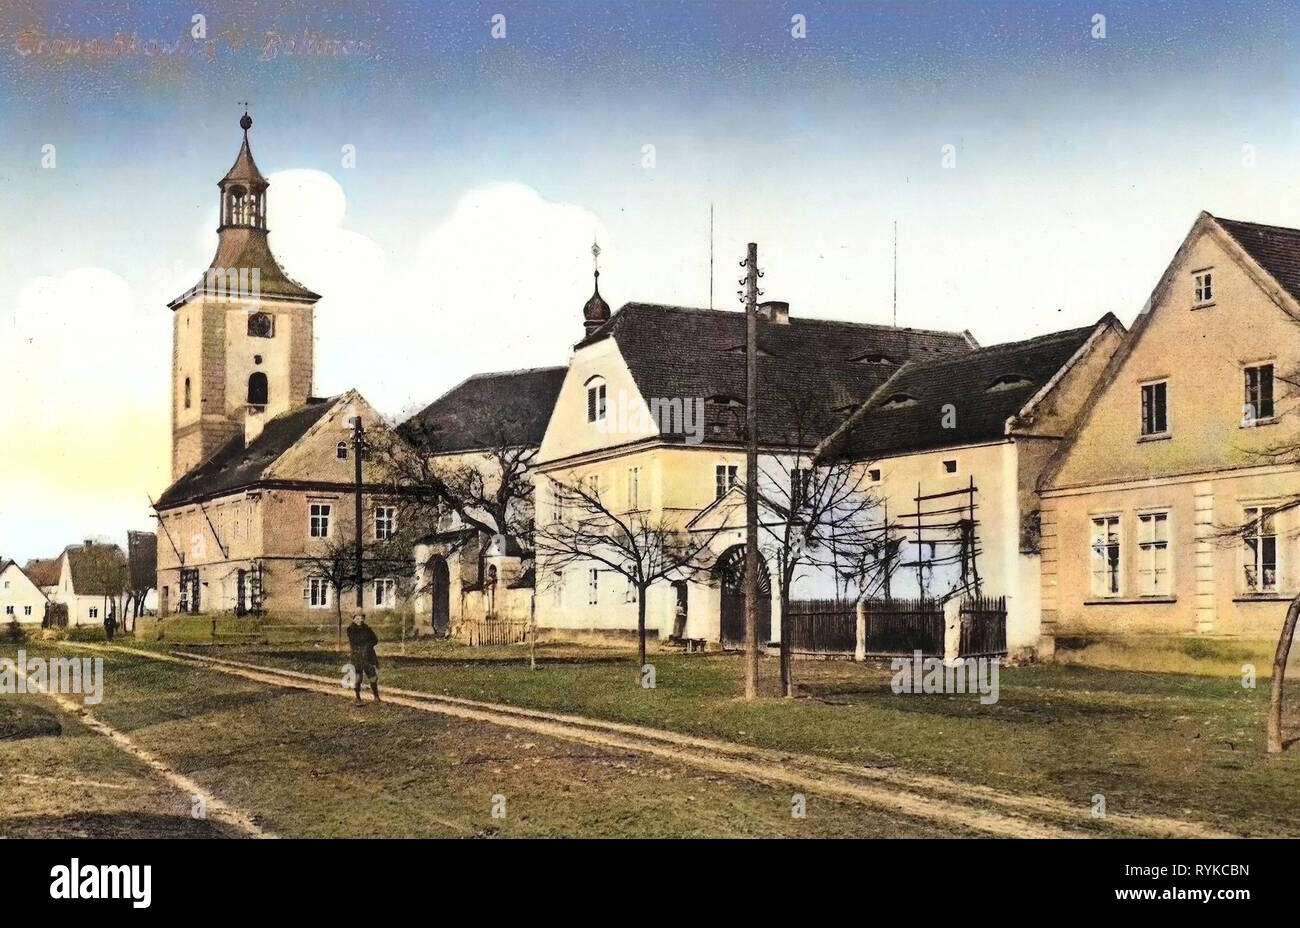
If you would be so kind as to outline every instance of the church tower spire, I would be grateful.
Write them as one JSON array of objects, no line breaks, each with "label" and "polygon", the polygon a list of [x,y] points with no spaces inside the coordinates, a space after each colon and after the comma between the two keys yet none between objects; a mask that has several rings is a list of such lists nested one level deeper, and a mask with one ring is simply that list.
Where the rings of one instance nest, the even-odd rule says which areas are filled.
[{"label": "church tower spire", "polygon": [[239,124],[244,134],[234,164],[220,181],[216,253],[200,281],[168,304],[173,311],[173,364],[172,477],[176,481],[232,440],[253,440],[265,420],[304,405],[313,390],[314,306],[320,296],[286,275],[270,249],[267,219],[267,190],[270,185],[255,163],[248,138],[253,121],[246,108]]}]

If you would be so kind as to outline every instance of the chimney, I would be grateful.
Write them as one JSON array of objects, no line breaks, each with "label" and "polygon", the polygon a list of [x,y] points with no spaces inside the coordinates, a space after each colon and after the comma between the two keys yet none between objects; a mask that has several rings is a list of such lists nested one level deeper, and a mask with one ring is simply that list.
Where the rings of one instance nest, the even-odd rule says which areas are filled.
[{"label": "chimney", "polygon": [[245,449],[252,444],[262,433],[265,422],[266,416],[264,407],[251,405],[247,407],[244,422]]},{"label": "chimney", "polygon": [[94,546],[94,540],[89,538],[84,539],[84,548],[90,548]]},{"label": "chimney", "polygon": [[785,325],[789,323],[789,303],[785,301],[766,301],[759,304],[757,308],[759,317],[773,323]]}]

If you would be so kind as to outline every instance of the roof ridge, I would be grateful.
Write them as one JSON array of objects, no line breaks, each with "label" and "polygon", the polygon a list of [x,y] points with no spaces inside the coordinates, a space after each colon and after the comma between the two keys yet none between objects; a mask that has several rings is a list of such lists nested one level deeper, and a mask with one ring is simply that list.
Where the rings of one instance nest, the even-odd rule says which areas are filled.
[{"label": "roof ridge", "polygon": [[[860,327],[887,332],[904,332],[942,335],[964,338],[965,331],[898,326],[874,322],[867,322],[845,319],[791,315],[787,324],[812,324]],[[743,317],[745,311],[638,301],[628,301],[621,306],[615,315],[631,307],[659,309],[691,313],[710,314]]]},{"label": "roof ridge", "polygon": [[1300,228],[1258,222],[1251,220],[1230,219],[1230,218],[1217,216],[1210,214],[1217,222],[1243,226],[1249,226],[1259,228],[1276,230],[1294,233],[1300,235]]},{"label": "roof ridge", "polygon": [[[471,374],[456,386],[461,386],[472,380],[494,377],[509,376],[532,373],[550,372],[567,370],[567,365],[552,365],[540,367],[512,369]],[[453,386],[452,390],[457,389]]]}]

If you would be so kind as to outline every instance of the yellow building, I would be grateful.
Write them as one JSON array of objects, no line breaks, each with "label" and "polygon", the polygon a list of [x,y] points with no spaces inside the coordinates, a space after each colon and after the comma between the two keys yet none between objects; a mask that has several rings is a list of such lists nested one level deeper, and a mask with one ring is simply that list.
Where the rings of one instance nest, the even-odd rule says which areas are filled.
[{"label": "yellow building", "polygon": [[1041,480],[1043,627],[1047,640],[1125,635],[1203,635],[1275,640],[1288,601],[1300,588],[1299,515],[1284,505],[1300,493],[1300,472],[1294,455],[1274,453],[1296,445],[1294,398],[1283,386],[1300,357],[1300,231],[1221,219],[1202,212],[1181,245],[1085,409],[1080,425]]},{"label": "yellow building", "polygon": [[[538,526],[558,516],[554,482],[596,488],[610,512],[683,527],[744,478],[745,313],[629,302],[611,317],[597,293],[583,310],[588,335],[576,345],[534,465]],[[761,305],[759,328],[759,441],[765,458],[811,456],[814,447],[908,360],[969,351],[976,345],[969,334],[910,329],[791,316],[788,304],[772,301]],[[538,550],[536,618],[541,628],[631,633],[637,626],[637,593],[624,576],[595,560],[554,567]],[[712,539],[714,570],[654,584],[646,598],[647,629],[662,639],[674,634],[716,642],[725,638],[721,616],[740,593],[734,581],[743,565],[743,531],[730,526]],[[774,604],[779,592],[769,578],[764,589]],[[769,617],[769,640],[780,626]],[[765,563],[759,572],[771,578]]]}]

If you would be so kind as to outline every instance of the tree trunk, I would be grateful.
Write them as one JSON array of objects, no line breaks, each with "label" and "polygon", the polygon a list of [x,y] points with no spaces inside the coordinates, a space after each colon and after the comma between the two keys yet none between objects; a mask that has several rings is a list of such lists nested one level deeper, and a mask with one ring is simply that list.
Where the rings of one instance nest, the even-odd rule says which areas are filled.
[{"label": "tree trunk", "polygon": [[1284,681],[1291,643],[1297,627],[1297,619],[1300,615],[1300,594],[1290,602],[1275,655],[1267,730],[1267,752],[1272,753],[1281,753],[1284,747],[1282,728]]},{"label": "tree trunk", "polygon": [[780,656],[781,690],[782,696],[786,698],[792,698],[794,694],[792,675],[792,650],[790,638],[790,577],[783,577],[780,595],[780,607],[781,611],[780,622]]},{"label": "tree trunk", "polygon": [[646,662],[646,588],[638,587],[638,656],[637,675],[639,679]]}]

